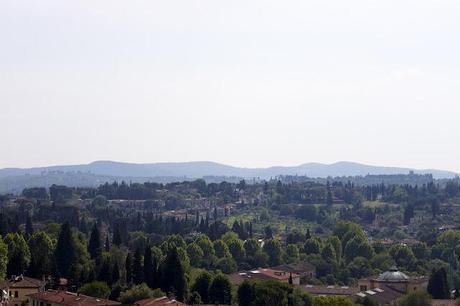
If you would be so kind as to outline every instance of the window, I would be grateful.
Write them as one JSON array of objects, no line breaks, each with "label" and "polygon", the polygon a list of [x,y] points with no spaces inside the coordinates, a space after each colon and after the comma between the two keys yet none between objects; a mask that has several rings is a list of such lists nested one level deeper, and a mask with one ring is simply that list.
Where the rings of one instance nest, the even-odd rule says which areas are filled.
[{"label": "window", "polygon": [[362,286],[364,285],[360,286],[360,291],[367,291],[367,286]]},{"label": "window", "polygon": [[16,299],[19,295],[18,296],[18,291],[16,291],[14,292],[14,296]]}]

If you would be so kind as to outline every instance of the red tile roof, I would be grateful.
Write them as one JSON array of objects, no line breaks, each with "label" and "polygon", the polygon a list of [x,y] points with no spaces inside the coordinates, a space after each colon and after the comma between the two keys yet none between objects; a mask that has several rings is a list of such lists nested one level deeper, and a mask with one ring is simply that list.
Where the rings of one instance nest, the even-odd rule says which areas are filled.
[{"label": "red tile roof", "polygon": [[177,301],[173,299],[169,299],[169,298],[165,296],[166,297],[154,298],[150,298],[138,301],[133,305],[137,306],[188,306],[185,304]]},{"label": "red tile roof", "polygon": [[45,286],[46,282],[42,280],[23,276],[21,275],[22,276],[12,277],[11,279],[4,281],[0,283],[0,288],[41,288]]},{"label": "red tile roof", "polygon": [[32,299],[39,301],[69,306],[104,306],[121,305],[121,303],[114,301],[92,297],[70,292],[58,290],[48,290],[48,291],[27,295]]}]

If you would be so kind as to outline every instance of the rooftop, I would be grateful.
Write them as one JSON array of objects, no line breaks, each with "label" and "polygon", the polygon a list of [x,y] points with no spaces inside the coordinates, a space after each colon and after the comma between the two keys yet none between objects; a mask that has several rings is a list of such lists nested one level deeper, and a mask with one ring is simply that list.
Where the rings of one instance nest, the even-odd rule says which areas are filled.
[{"label": "rooftop", "polygon": [[138,301],[133,305],[138,306],[186,306],[186,304],[177,301],[169,298],[165,296],[164,297],[156,298],[150,298]]},{"label": "rooftop", "polygon": [[61,305],[72,306],[104,306],[121,305],[121,303],[114,301],[92,297],[75,293],[65,291],[57,290],[47,290],[49,291],[41,292],[37,293],[28,295],[32,299],[44,302],[52,303],[56,303]]},{"label": "rooftop", "polygon": [[397,269],[396,267],[392,267],[390,270],[383,273],[378,276],[377,280],[380,281],[385,281],[398,282],[405,281],[409,280],[409,277],[405,274]]},{"label": "rooftop", "polygon": [[26,277],[22,275],[19,276],[13,276],[8,280],[2,281],[0,284],[0,288],[40,288],[46,285],[46,281],[38,279],[27,277]]}]

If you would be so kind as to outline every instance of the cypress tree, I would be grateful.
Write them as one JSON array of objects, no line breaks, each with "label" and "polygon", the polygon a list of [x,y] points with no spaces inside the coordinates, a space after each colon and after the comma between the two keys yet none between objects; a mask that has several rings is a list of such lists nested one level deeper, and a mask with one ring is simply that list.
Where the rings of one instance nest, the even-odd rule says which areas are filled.
[{"label": "cypress tree", "polygon": [[446,299],[450,298],[450,292],[447,280],[447,274],[445,268],[440,268],[440,269],[433,271],[428,283],[427,291],[429,292],[434,299]]},{"label": "cypress tree", "polygon": [[33,224],[31,218],[29,214],[27,214],[25,229],[25,234],[26,238],[27,238],[31,237],[34,233]]},{"label": "cypress tree", "polygon": [[125,263],[126,277],[126,282],[127,284],[131,284],[133,280],[133,261],[131,253],[128,253],[126,259]]},{"label": "cypress tree", "polygon": [[120,230],[118,226],[116,226],[114,231],[113,238],[113,244],[119,247],[122,243],[122,239]]},{"label": "cypress tree", "polygon": [[109,235],[107,235],[106,238],[105,246],[105,250],[106,252],[110,252],[110,246]]},{"label": "cypress tree", "polygon": [[98,257],[101,253],[101,241],[100,232],[98,228],[97,224],[95,224],[92,230],[88,244],[88,251],[92,259],[94,259]]},{"label": "cypress tree", "polygon": [[144,260],[144,277],[145,283],[151,288],[155,287],[154,286],[154,273],[155,273],[153,264],[152,251],[150,246],[145,247]]},{"label": "cypress tree", "polygon": [[163,291],[170,293],[174,293],[176,297],[179,301],[183,301],[185,297],[187,285],[186,284],[185,273],[183,265],[181,261],[176,247],[172,247],[169,251],[163,264],[162,269],[162,287]]},{"label": "cypress tree", "polygon": [[144,276],[142,262],[142,257],[139,247],[135,252],[134,254],[132,267],[133,277],[133,282],[136,284],[140,284],[144,282]]},{"label": "cypress tree", "polygon": [[120,278],[120,271],[119,266],[117,261],[116,260],[112,268],[111,273],[112,271],[111,275],[112,283],[114,283],[114,284],[118,282]]},{"label": "cypress tree", "polygon": [[222,274],[218,274],[213,280],[210,286],[209,293],[211,303],[222,304],[226,304],[230,305],[232,298],[232,287],[230,282],[226,276]]},{"label": "cypress tree", "polygon": [[200,294],[201,299],[204,304],[208,304],[210,303],[209,296],[209,290],[212,280],[211,274],[208,272],[202,272],[196,279],[191,289],[192,292],[196,292]]},{"label": "cypress tree", "polygon": [[76,259],[76,248],[74,239],[73,235],[71,231],[70,224],[67,222],[62,225],[55,251],[55,256],[57,272],[59,276],[65,277],[69,277],[71,268]]}]

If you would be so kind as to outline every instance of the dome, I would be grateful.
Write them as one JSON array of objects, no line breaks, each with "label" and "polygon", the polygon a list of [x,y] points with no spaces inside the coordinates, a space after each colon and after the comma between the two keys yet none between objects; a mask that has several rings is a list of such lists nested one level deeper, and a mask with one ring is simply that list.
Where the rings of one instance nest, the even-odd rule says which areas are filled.
[{"label": "dome", "polygon": [[392,267],[390,270],[383,273],[379,275],[380,276],[376,279],[379,281],[386,281],[397,282],[406,281],[410,278],[407,275],[402,272],[399,271],[396,267]]}]

